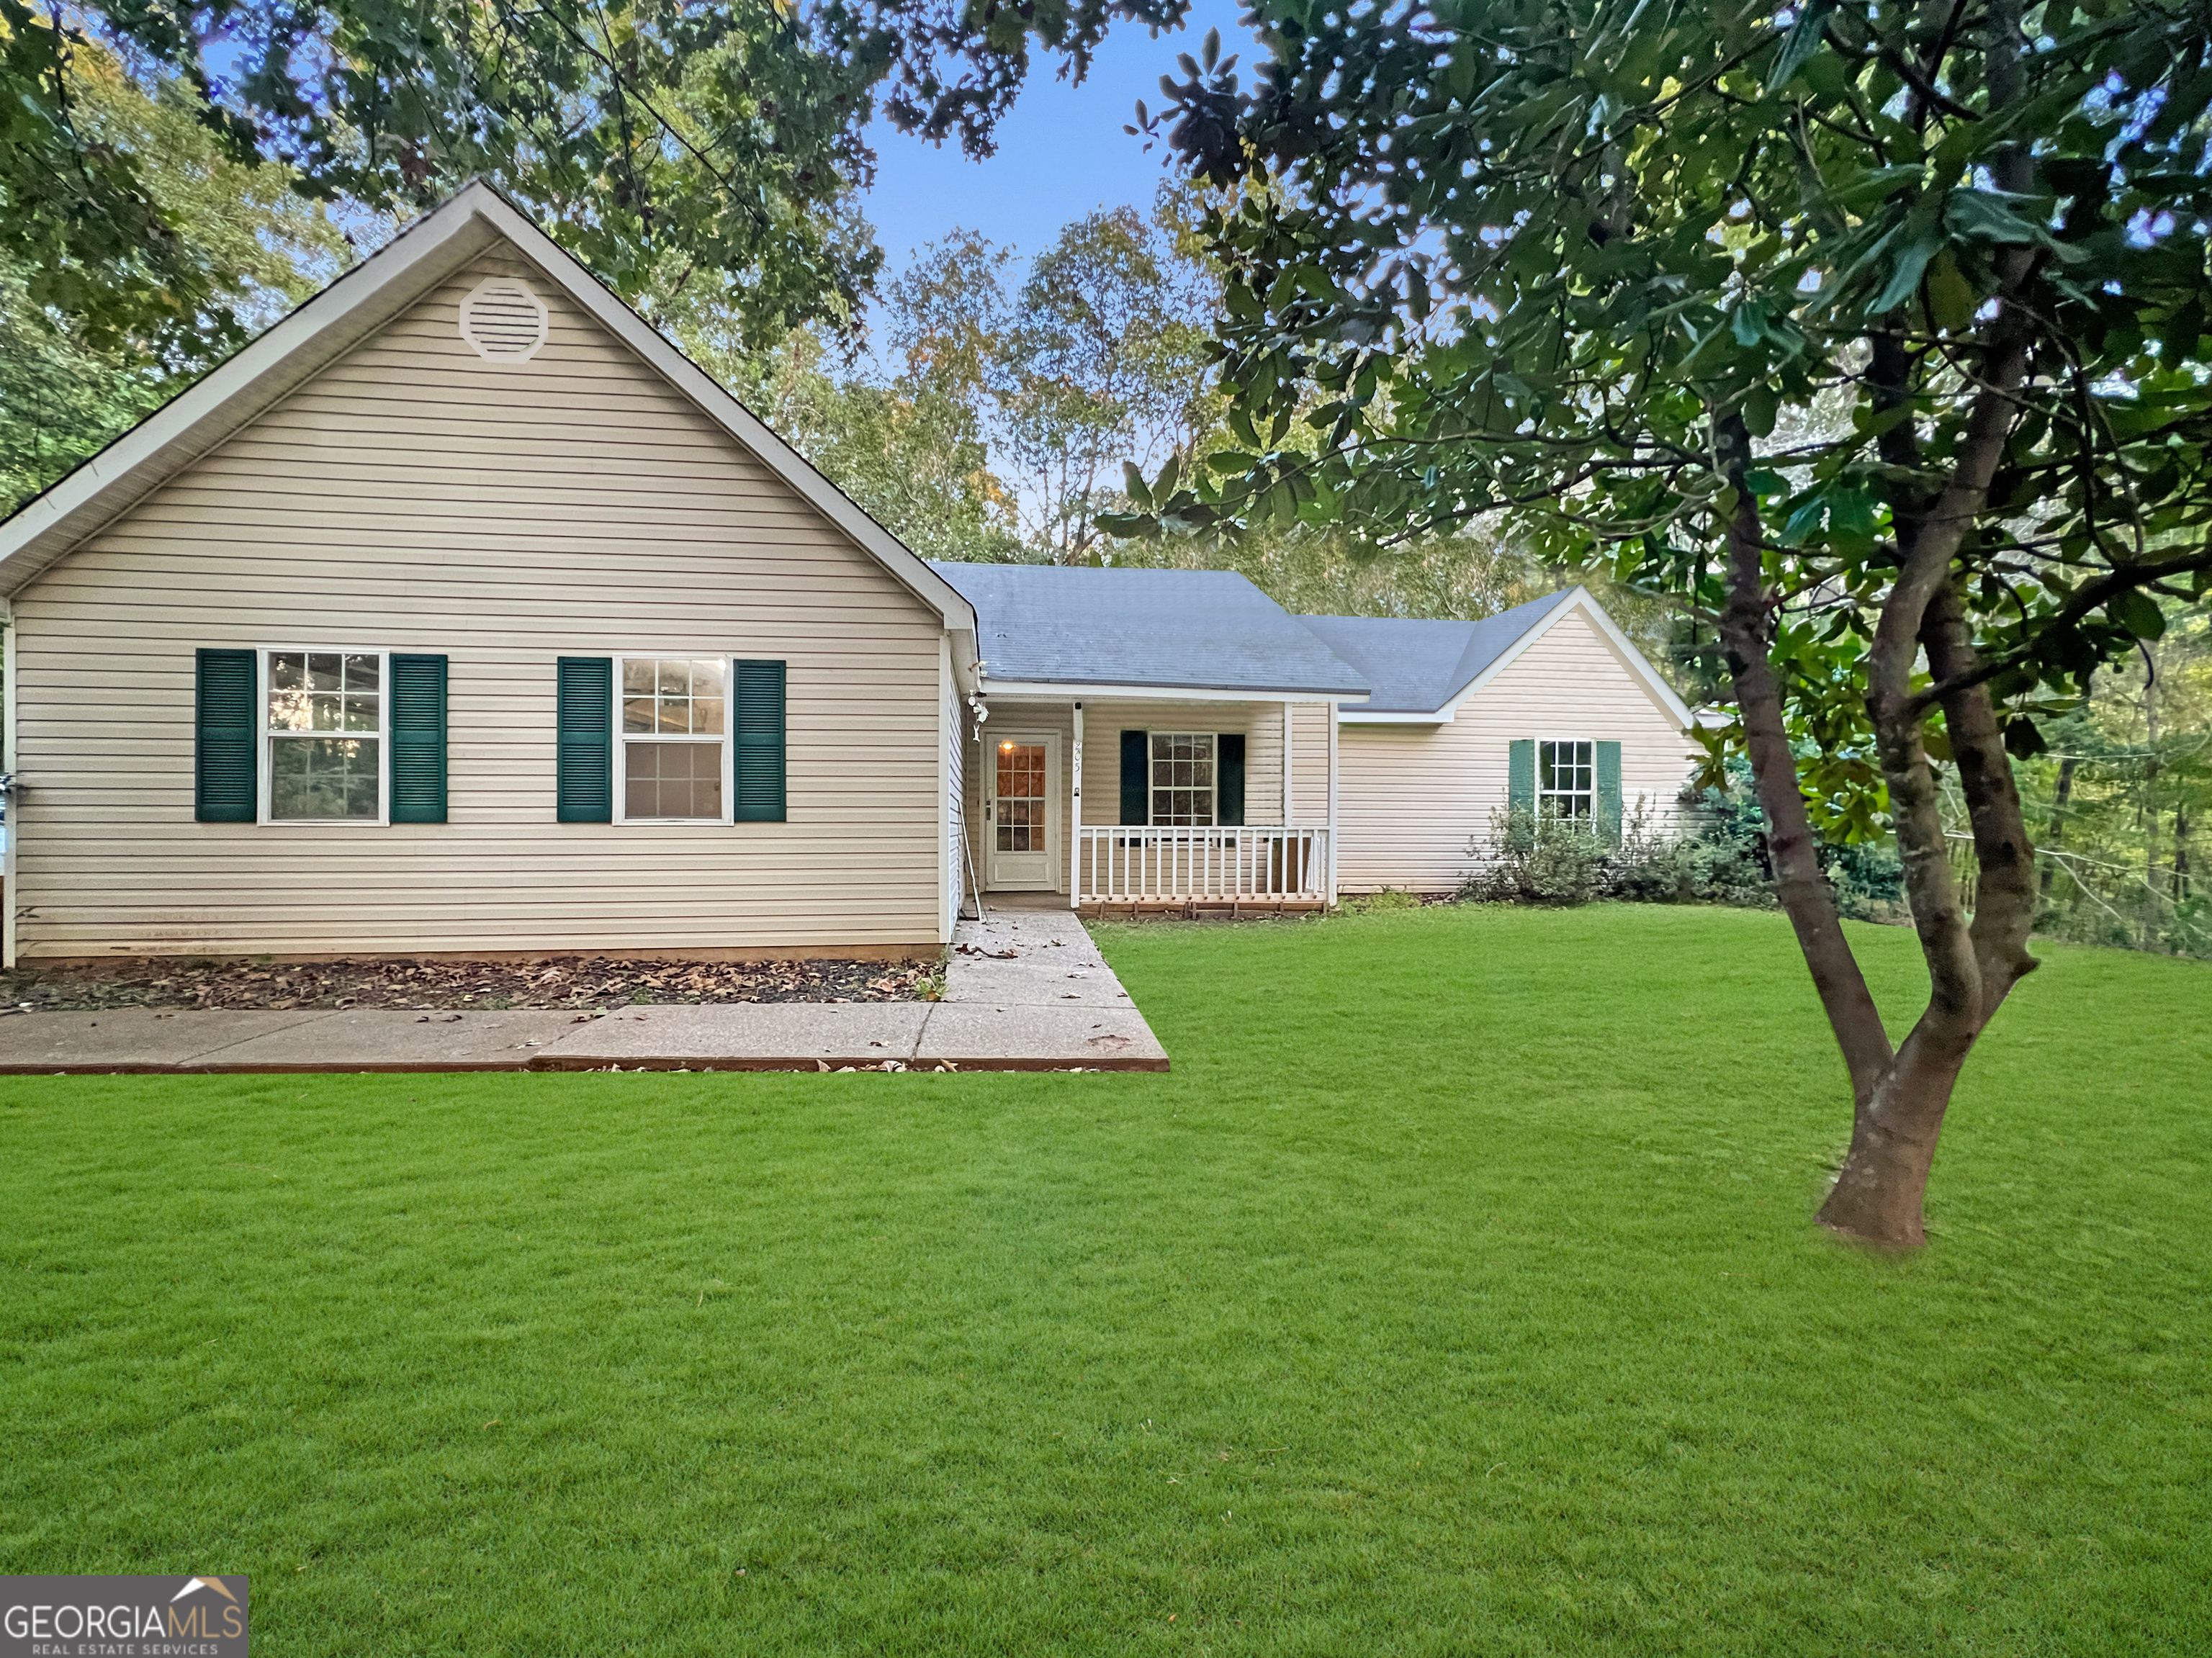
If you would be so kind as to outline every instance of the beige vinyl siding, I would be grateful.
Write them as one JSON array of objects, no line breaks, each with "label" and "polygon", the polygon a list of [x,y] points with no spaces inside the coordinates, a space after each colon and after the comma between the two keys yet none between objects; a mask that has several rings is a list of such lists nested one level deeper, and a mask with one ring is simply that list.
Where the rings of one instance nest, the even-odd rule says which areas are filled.
[{"label": "beige vinyl siding", "polygon": [[1292,769],[1292,823],[1305,826],[1326,826],[1328,820],[1328,723],[1332,716],[1332,705],[1322,703],[1292,704],[1291,745]]},{"label": "beige vinyl siding", "polygon": [[1577,609],[1571,611],[1459,708],[1455,720],[1434,726],[1344,724],[1340,732],[1340,890],[1450,890],[1471,868],[1468,840],[1486,838],[1492,813],[1507,805],[1509,744],[1515,739],[1616,740],[1621,743],[1624,809],[1633,813],[1640,798],[1656,816],[1672,814],[1697,750],[1668,712],[1650,694],[1609,641]]},{"label": "beige vinyl siding", "polygon": [[944,814],[940,840],[944,859],[941,925],[944,938],[950,939],[967,886],[963,866],[966,829],[963,711],[957,686],[949,639],[939,640],[939,753],[943,768],[940,793]]},{"label": "beige vinyl siding", "polygon": [[[150,951],[248,953],[915,948],[942,936],[946,743],[940,618],[672,387],[512,253],[481,260],[68,557],[17,598],[21,770],[32,790],[21,817],[21,951],[31,957]],[[192,815],[194,648],[289,646],[441,652],[450,657],[449,823],[392,827],[197,824]],[[635,828],[554,822],[555,658],[628,652],[781,659],[788,664],[788,823]],[[458,301],[492,272],[524,276],[551,309],[550,341],[527,365],[484,363],[457,334]]]}]

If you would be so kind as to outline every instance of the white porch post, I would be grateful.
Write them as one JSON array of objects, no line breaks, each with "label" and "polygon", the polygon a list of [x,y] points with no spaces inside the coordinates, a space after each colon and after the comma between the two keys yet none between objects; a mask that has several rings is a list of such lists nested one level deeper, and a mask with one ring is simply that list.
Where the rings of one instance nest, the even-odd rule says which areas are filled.
[{"label": "white porch post", "polygon": [[1294,704],[1286,699],[1282,704],[1282,738],[1281,746],[1282,765],[1280,823],[1286,828],[1294,823],[1293,744]]},{"label": "white porch post", "polygon": [[1083,774],[1084,756],[1085,713],[1083,702],[1079,699],[1073,704],[1073,734],[1071,763],[1070,823],[1066,829],[1069,850],[1069,896],[1071,909],[1079,907]]},{"label": "white porch post", "polygon": [[1328,717],[1328,844],[1326,862],[1327,901],[1333,908],[1336,902],[1339,832],[1339,753],[1340,707],[1334,702],[1322,704]]}]

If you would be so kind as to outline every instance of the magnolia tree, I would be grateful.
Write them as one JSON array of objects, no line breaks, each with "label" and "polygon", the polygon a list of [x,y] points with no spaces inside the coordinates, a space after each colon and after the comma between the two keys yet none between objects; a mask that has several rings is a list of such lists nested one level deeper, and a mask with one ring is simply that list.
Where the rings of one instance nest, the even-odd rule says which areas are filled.
[{"label": "magnolia tree", "polygon": [[[1356,7],[1340,0],[1255,0],[1272,57],[1249,92],[1211,45],[1145,125],[1223,195],[1203,234],[1228,278],[1218,352],[1236,444],[1169,464],[1111,530],[1152,534],[1291,519],[1340,524],[1375,546],[1413,541],[1493,514],[1557,562],[1593,564],[1693,606],[1719,629],[1778,885],[1849,1072],[1856,1126],[1821,1219],[1842,1233],[1893,1245],[1920,1242],[1923,1192],[1953,1087],[1978,1035],[2026,973],[2037,887],[2012,766],[2098,669],[2159,635],[2165,609],[2212,594],[2207,118],[2212,11],[2201,3],[1813,0],[1795,11],[1724,0],[1464,0]],[[1817,862],[1815,831],[1862,835],[1895,833],[1930,987],[1924,1010],[1893,1046]],[[1939,766],[1952,768],[1968,810],[1980,878],[1971,895],[1954,878],[1939,807]]]}]

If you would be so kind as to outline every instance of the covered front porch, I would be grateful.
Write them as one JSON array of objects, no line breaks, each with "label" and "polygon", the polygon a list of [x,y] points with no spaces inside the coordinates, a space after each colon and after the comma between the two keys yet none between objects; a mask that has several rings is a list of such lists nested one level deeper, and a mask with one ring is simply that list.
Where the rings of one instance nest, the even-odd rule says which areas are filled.
[{"label": "covered front porch", "polygon": [[966,764],[970,884],[990,902],[1018,894],[1066,906],[1083,914],[1255,914],[1324,908],[1335,902],[1336,721],[1331,702],[1185,695],[1170,700],[1090,695],[990,697],[985,719],[970,722]]}]

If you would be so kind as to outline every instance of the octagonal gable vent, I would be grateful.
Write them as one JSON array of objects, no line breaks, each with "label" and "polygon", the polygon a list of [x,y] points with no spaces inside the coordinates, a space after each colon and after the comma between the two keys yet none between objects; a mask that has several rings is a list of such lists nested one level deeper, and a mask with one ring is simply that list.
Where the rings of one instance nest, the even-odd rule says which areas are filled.
[{"label": "octagonal gable vent", "polygon": [[495,364],[510,365],[526,362],[545,344],[550,331],[550,315],[546,306],[526,282],[513,277],[491,277],[481,282],[466,295],[459,308],[459,333],[481,358]]}]

